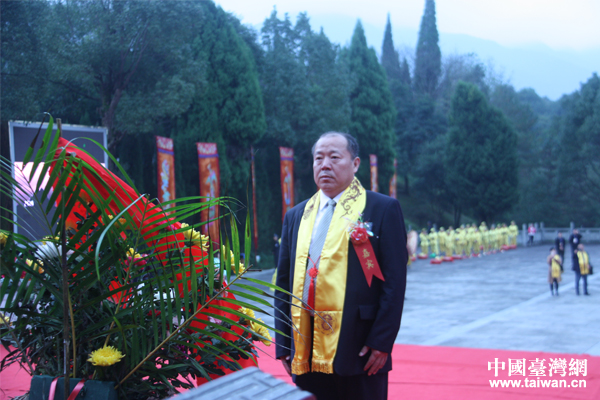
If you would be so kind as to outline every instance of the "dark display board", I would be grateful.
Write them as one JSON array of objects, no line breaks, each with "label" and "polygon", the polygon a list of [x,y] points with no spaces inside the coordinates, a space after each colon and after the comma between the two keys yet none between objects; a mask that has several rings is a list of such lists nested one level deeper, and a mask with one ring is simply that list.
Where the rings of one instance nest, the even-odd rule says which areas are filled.
[{"label": "dark display board", "polygon": [[[24,235],[32,239],[39,239],[52,233],[54,227],[48,227],[48,221],[42,216],[40,206],[45,206],[48,200],[40,198],[49,176],[40,177],[41,165],[31,183],[32,188],[26,188],[25,190],[16,192],[17,202],[13,201],[14,223],[14,232]],[[25,183],[31,172],[32,164],[23,165],[24,156],[40,128],[40,122],[9,121],[10,154],[13,165],[13,176],[17,181]],[[107,144],[107,128],[62,124],[62,137],[70,141],[75,145],[85,150],[104,165],[108,165],[108,155],[97,145],[88,139],[96,141],[106,148]],[[44,123],[36,145],[35,150],[39,149],[48,124]],[[39,191],[35,193],[35,187],[39,179],[44,179]],[[56,125],[55,123],[52,138],[56,135]],[[53,209],[50,213],[50,218],[54,211]]]}]

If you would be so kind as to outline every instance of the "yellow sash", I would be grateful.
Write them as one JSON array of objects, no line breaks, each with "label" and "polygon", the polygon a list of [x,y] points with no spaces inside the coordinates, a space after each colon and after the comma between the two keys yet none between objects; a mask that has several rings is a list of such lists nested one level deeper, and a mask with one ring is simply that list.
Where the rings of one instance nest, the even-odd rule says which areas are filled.
[{"label": "yellow sash", "polygon": [[552,259],[551,264],[551,274],[552,278],[560,278],[561,276],[561,259],[559,255],[555,255]]},{"label": "yellow sash", "polygon": [[[346,287],[348,260],[349,236],[348,228],[351,223],[357,221],[366,204],[366,191],[355,177],[351,184],[345,191],[335,209],[321,255],[315,293],[314,333],[311,329],[311,316],[306,309],[302,309],[302,298],[309,250],[313,228],[320,202],[320,192],[316,193],[307,203],[300,224],[297,241],[293,289],[292,322],[297,329],[294,333],[295,354],[292,364],[292,373],[298,375],[311,372],[333,373],[333,363],[339,341]],[[308,364],[312,347],[312,366]]]},{"label": "yellow sash", "polygon": [[589,273],[589,257],[586,251],[578,251],[577,253],[580,269],[580,273],[583,275],[588,275]]}]

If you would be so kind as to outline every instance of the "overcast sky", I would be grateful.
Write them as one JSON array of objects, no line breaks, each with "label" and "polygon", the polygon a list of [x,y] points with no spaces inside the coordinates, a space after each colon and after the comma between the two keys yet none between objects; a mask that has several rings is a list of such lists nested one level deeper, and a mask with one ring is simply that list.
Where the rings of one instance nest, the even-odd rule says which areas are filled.
[{"label": "overcast sky", "polygon": [[[448,33],[459,33],[494,41],[504,46],[515,47],[542,43],[554,49],[588,50],[596,48],[600,49],[600,0],[436,0],[436,7],[438,31]],[[425,0],[294,0],[215,0],[224,10],[234,13],[246,24],[259,25],[268,17],[275,5],[280,16],[288,12],[294,21],[298,12],[306,11],[309,17],[324,15],[340,15],[361,19],[365,22],[375,25],[384,25],[387,13],[390,13],[394,28],[405,27],[418,29],[424,8]]]}]

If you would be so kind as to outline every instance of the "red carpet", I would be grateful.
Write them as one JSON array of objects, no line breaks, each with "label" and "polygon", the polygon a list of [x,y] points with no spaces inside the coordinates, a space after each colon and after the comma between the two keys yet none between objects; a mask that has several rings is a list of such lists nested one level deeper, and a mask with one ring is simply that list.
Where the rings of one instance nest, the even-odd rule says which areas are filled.
[{"label": "red carpet", "polygon": [[[477,349],[433,346],[395,345],[393,353],[393,369],[389,377],[389,399],[415,400],[440,399],[451,400],[478,399],[518,400],[527,399],[568,399],[595,400],[600,399],[600,358],[586,355],[578,355],[502,350]],[[565,379],[568,385],[574,379],[586,381],[586,388],[528,388],[491,388],[489,379],[537,379],[528,376],[530,371],[526,371],[526,376],[508,376],[508,370],[500,370],[502,361],[508,369],[508,358],[515,359],[526,359],[527,367],[531,366],[529,360],[546,359],[544,364],[547,368],[551,358],[566,358],[567,366],[571,359],[587,359],[587,376],[569,376],[568,368],[564,377],[554,375],[539,378],[541,380]],[[261,369],[279,378],[291,383],[291,379],[285,372],[279,361],[267,357],[262,353],[259,362]],[[493,362],[498,357],[499,366],[498,377],[494,377],[494,369],[488,371],[488,361]],[[261,346],[270,355],[274,356],[274,348]]]},{"label": "red carpet", "polygon": [[[409,345],[395,345],[393,355],[393,370],[390,375],[389,398],[406,400],[415,399],[423,400],[432,399],[499,399],[570,399],[593,400],[600,399],[600,358],[591,356],[534,352]],[[526,370],[526,376],[508,376],[508,358],[526,360],[527,368],[531,366],[530,360],[545,359],[545,376],[540,377],[540,381],[551,380],[565,380],[568,385],[573,380],[585,380],[586,387],[579,388],[571,387],[551,388],[535,387],[500,387],[494,388],[490,387],[490,379],[521,380],[523,386],[525,378],[538,380],[530,376],[530,371]],[[8,399],[24,393],[28,390],[30,377],[25,371],[13,366],[0,373],[0,400]],[[291,382],[279,361],[272,359],[274,348],[262,345],[258,346],[268,354],[260,353],[259,364],[261,369],[281,379]],[[566,358],[567,366],[565,378],[555,374],[551,378],[548,373],[550,358]],[[569,376],[568,365],[571,359],[587,360],[587,376]],[[498,357],[499,368],[497,377],[494,376],[494,370],[488,370],[488,362],[493,362]],[[6,350],[0,349],[0,358],[4,357]],[[505,370],[501,370],[501,362],[505,362]]]}]

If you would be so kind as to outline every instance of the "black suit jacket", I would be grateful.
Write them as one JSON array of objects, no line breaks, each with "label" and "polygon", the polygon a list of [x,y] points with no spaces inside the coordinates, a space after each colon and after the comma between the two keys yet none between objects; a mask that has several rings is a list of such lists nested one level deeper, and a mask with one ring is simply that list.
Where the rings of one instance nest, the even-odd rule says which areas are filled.
[{"label": "black suit jacket", "polygon": [[[370,238],[377,259],[385,279],[385,283],[375,277],[369,287],[353,245],[349,246],[347,281],[340,337],[334,363],[334,371],[339,375],[346,376],[362,374],[370,353],[362,357],[358,355],[364,345],[390,354],[400,326],[405,292],[408,254],[406,247],[406,232],[402,212],[398,201],[382,194],[366,191],[367,197],[363,218],[363,222],[371,222],[374,236]],[[280,255],[278,264],[277,285],[289,292],[293,290],[294,267],[299,226],[307,201],[304,201],[286,213],[282,229]],[[276,334],[276,356],[293,355],[293,338],[290,322],[291,317],[290,296],[277,291],[275,303],[276,328],[286,335]],[[380,371],[385,372],[391,370],[391,355]]]},{"label": "black suit jacket", "polygon": [[569,241],[571,249],[571,254],[572,258],[577,258],[576,252],[577,250],[577,246],[581,243],[582,235],[580,234],[571,234],[569,238]]}]

